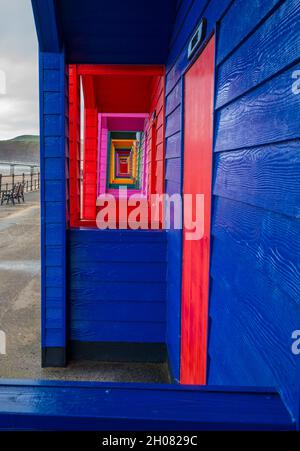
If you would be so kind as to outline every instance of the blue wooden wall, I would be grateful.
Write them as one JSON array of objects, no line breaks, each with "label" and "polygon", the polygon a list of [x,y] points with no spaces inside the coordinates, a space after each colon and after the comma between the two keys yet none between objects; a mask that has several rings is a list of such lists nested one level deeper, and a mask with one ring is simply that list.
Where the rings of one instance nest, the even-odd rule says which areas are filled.
[{"label": "blue wooden wall", "polygon": [[70,339],[78,341],[102,342],[165,343],[166,315],[166,234],[160,231],[107,230],[101,231],[97,229],[71,229],[68,233],[68,275],[70,283],[68,296],[70,307]]},{"label": "blue wooden wall", "polygon": [[[183,131],[183,75],[188,66],[187,50],[188,42],[202,17],[207,17],[207,36],[213,31],[217,20],[219,20],[231,3],[229,0],[183,0],[178,6],[171,42],[171,47],[167,63],[166,88],[166,190],[167,194],[182,192]],[[178,381],[180,376],[180,332],[181,298],[181,272],[182,250],[182,236],[181,231],[171,229],[168,233],[168,266],[167,289],[167,341],[170,365],[173,378]]]},{"label": "blue wooden wall", "polygon": [[42,270],[42,348],[58,347],[64,349],[66,345],[66,262],[65,258],[66,248],[66,142],[68,135],[67,124],[66,93],[66,78],[64,53],[52,53],[40,52],[40,115],[41,157],[41,248]]},{"label": "blue wooden wall", "polygon": [[[296,414],[298,382],[296,378],[296,358],[291,351],[291,333],[300,325],[299,282],[299,265],[300,237],[299,214],[300,188],[299,182],[300,160],[299,148],[300,128],[300,96],[292,93],[293,72],[300,68],[300,14],[299,1],[255,0],[215,1],[187,0],[180,3],[175,25],[167,68],[166,183],[168,192],[181,187],[182,105],[181,87],[183,71],[187,68],[186,43],[201,16],[208,19],[208,32],[217,27],[213,199],[209,355],[208,384],[266,385],[279,387],[291,411]],[[167,340],[173,373],[177,378],[179,373],[179,326],[180,294],[173,288],[180,275],[181,236],[177,232],[168,232],[168,301]]]}]

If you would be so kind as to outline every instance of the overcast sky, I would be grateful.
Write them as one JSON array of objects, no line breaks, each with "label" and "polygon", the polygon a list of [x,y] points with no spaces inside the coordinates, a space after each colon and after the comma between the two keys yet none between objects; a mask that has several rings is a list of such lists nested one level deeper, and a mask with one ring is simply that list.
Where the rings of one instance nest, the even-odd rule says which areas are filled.
[{"label": "overcast sky", "polygon": [[[38,77],[37,42],[30,0],[0,0],[0,139],[6,139],[25,134],[38,134]],[[3,83],[4,75],[6,79],[6,94],[4,94]]]}]

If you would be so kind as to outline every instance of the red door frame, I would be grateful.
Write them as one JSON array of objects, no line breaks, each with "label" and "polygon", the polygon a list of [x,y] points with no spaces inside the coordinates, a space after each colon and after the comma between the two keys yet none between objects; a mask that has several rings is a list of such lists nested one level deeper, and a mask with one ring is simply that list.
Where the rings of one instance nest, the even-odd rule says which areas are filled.
[{"label": "red door frame", "polygon": [[[84,77],[86,86],[92,90],[91,77],[95,75],[131,75],[161,77],[165,77],[165,67],[161,65],[102,65],[74,64],[69,66],[69,103],[72,107],[69,118],[70,130],[70,147],[69,151],[70,159],[70,209],[72,213],[70,216],[70,226],[74,227],[95,225],[96,214],[97,180],[96,174],[97,162],[98,113],[95,104],[85,106],[85,150],[84,154],[83,207],[83,218],[80,218],[79,186],[80,168],[80,161],[78,162],[80,148],[78,146],[80,133],[79,126],[80,112],[79,97],[80,76]],[[156,157],[153,163],[153,173],[156,174]],[[76,85],[76,90],[72,87]]]},{"label": "red door frame", "polygon": [[215,62],[215,40],[214,35],[210,40],[201,54],[185,74],[184,85],[184,173],[183,192],[187,194],[204,194],[204,236],[198,241],[187,241],[187,231],[184,227],[183,236],[182,298],[181,333],[181,366],[180,383],[185,384],[206,384],[207,362],[208,305],[209,299],[210,236],[211,218],[212,174],[213,134],[214,83]]}]

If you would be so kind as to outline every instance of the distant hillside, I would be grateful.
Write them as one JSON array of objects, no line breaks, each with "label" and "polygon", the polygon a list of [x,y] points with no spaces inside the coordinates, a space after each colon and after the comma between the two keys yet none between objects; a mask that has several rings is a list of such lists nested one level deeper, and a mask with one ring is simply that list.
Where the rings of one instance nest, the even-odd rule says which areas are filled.
[{"label": "distant hillside", "polygon": [[22,135],[9,140],[4,140],[0,141],[0,162],[4,161],[11,162],[9,161],[26,162],[30,162],[39,163],[39,136],[33,135]]}]

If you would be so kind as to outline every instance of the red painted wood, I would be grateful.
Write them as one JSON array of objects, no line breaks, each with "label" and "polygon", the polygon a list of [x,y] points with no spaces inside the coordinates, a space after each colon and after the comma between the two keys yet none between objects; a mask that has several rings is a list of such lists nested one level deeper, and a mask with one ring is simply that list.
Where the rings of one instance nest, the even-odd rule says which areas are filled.
[{"label": "red painted wood", "polygon": [[[148,161],[149,193],[164,193],[164,124],[165,70],[163,66],[103,65],[72,65],[73,71],[76,75],[76,93],[71,82],[70,85],[70,106],[72,110],[72,121],[70,118],[70,126],[72,130],[72,141],[70,145],[72,156],[72,163],[70,168],[72,183],[70,181],[70,195],[75,199],[73,203],[73,215],[72,226],[76,226],[81,221],[94,221],[97,213],[96,203],[97,193],[97,160],[98,112],[113,113],[156,113],[154,120],[149,121],[148,136]],[[80,195],[79,174],[80,153],[79,128],[79,79],[81,75],[84,94],[85,112],[85,135],[84,140],[82,210],[80,215]]]},{"label": "red painted wood", "polygon": [[69,135],[70,139],[69,146],[69,156],[70,160],[69,175],[69,197],[70,219],[70,227],[76,227],[80,218],[80,139],[79,108],[80,98],[79,79],[76,65],[69,65]]},{"label": "red painted wood", "polygon": [[83,182],[83,204],[82,219],[87,220],[94,220],[96,216],[97,181],[97,153],[98,125],[98,112],[96,108],[92,108],[88,109],[85,109],[85,126],[84,149],[84,159]]},{"label": "red painted wood", "polygon": [[209,288],[210,239],[211,205],[213,127],[214,66],[214,50],[215,42],[213,37],[201,55],[185,75],[185,91],[184,106],[185,110],[184,127],[184,194],[204,194],[204,235],[202,239],[197,241],[190,241],[186,239],[188,231],[184,228],[182,290],[181,356],[181,368],[180,383],[185,384],[206,384],[208,310]]},{"label": "red painted wood", "polygon": [[78,64],[78,71],[79,75],[129,75],[152,76],[160,76],[164,75],[164,66],[158,65],[98,65]]},{"label": "red painted wood", "polygon": [[[148,159],[148,194],[156,193],[161,194],[164,192],[164,133],[165,125],[164,127],[165,116],[164,112],[165,104],[164,100],[165,98],[165,82],[164,77],[157,77],[152,80],[150,116],[149,126],[147,131],[148,137],[147,147]],[[155,111],[155,117],[152,115]]]},{"label": "red painted wood", "polygon": [[129,75],[105,75],[103,76],[97,76],[93,77],[94,81],[95,97],[98,109],[99,112],[108,113],[145,113],[149,112],[152,76]]}]

